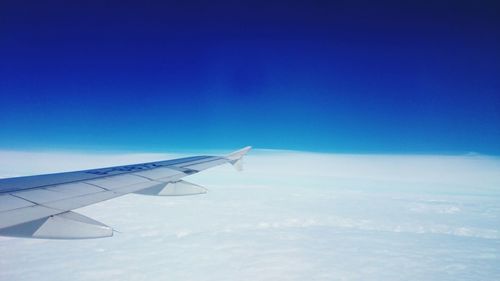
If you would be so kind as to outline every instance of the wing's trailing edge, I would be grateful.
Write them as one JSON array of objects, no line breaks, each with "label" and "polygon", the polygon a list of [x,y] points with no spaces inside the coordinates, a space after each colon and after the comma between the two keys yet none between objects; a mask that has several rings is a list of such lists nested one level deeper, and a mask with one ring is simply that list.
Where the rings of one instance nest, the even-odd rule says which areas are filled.
[{"label": "wing's trailing edge", "polygon": [[252,147],[246,147],[222,157],[216,156],[199,156],[162,161],[71,172],[45,175],[0,179],[0,235],[7,236],[48,239],[83,239],[107,237],[114,235],[112,228],[85,216],[76,213],[71,210],[131,193],[149,195],[170,196],[202,194],[208,192],[205,188],[185,181],[181,179],[187,176],[228,162],[241,171],[243,157]]},{"label": "wing's trailing edge", "polygon": [[134,192],[138,194],[160,196],[178,196],[195,195],[200,194],[207,193],[207,189],[201,186],[182,180],[179,181],[167,183],[149,188],[141,190]]}]

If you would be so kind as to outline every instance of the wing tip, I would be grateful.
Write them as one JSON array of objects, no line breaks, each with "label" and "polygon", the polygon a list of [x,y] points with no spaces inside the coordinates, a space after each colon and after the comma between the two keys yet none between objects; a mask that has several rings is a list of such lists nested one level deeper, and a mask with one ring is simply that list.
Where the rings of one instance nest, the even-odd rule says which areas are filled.
[{"label": "wing tip", "polygon": [[249,152],[252,148],[252,146],[247,146],[243,148],[233,152],[227,155],[225,158],[231,161],[236,161],[240,159]]},{"label": "wing tip", "polygon": [[241,171],[243,170],[242,163],[242,159],[252,148],[251,146],[247,146],[243,148],[233,152],[229,154],[225,157],[229,163],[233,165],[236,169],[236,170]]}]

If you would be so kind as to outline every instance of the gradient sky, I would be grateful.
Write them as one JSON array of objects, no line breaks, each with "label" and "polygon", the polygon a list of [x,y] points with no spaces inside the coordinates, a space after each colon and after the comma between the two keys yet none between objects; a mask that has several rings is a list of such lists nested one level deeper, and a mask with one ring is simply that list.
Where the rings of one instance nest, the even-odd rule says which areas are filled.
[{"label": "gradient sky", "polygon": [[0,2],[0,149],[71,149],[161,151],[204,149],[232,149],[247,145],[256,147],[334,152],[383,153],[469,153],[500,154],[500,7],[493,1],[246,1],[157,1],[5,1]]}]

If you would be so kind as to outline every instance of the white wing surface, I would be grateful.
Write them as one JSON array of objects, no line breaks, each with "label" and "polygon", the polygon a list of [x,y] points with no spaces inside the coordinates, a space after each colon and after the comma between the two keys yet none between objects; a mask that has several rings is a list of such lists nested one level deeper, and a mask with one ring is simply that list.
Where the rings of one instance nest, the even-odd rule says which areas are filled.
[{"label": "white wing surface", "polygon": [[242,158],[252,147],[246,147],[223,157],[215,156],[199,156],[163,161],[53,174],[0,179],[0,235],[7,236],[54,239],[82,239],[108,237],[113,235],[113,228],[77,213],[72,210],[130,193],[149,195],[166,196],[192,195],[206,193],[206,189],[200,186],[185,181],[181,179],[189,175],[226,163],[230,163],[240,170]]}]

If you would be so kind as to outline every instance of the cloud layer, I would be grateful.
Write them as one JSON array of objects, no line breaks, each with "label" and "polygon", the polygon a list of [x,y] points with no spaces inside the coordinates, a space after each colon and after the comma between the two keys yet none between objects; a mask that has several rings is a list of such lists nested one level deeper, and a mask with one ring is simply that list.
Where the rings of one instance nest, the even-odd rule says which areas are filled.
[{"label": "cloud layer", "polygon": [[[0,238],[0,280],[93,280],[112,279],[135,280],[434,280],[500,280],[500,231],[498,225],[500,213],[500,159],[480,156],[395,155],[339,155],[257,150],[246,157],[244,173],[236,173],[229,165],[213,169],[186,179],[209,188],[209,194],[190,197],[148,197],[130,195],[84,208],[76,211],[112,226],[119,231],[113,238],[81,241],[61,241]],[[0,176],[32,174],[156,160],[177,155],[124,155],[12,152],[0,152]]]}]

